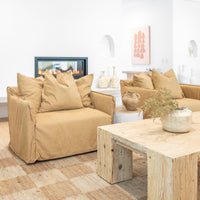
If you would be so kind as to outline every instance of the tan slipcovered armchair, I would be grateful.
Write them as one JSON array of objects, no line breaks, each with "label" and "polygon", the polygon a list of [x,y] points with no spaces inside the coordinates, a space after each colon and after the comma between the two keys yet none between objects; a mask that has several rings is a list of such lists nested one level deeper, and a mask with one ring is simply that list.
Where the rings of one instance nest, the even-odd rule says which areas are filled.
[{"label": "tan slipcovered armchair", "polygon": [[115,99],[113,96],[101,94],[95,92],[91,92],[91,97],[94,108],[85,107],[78,109],[38,113],[34,113],[31,111],[30,102],[21,98],[18,93],[18,88],[14,87],[7,87],[8,103],[9,126],[10,136],[10,148],[22,159],[27,163],[33,163],[37,160],[45,160],[68,156],[82,153],[96,150],[97,146],[97,127],[103,125],[111,124],[113,121],[113,115],[115,107]]},{"label": "tan slipcovered armchair", "polygon": [[[180,106],[188,107],[191,111],[200,111],[200,86],[190,85],[180,84],[180,86],[183,92],[184,96],[184,98],[178,99],[176,99]],[[122,98],[124,94],[127,91],[138,93],[140,94],[141,98],[138,106],[140,107],[144,102],[146,100],[158,91],[158,90],[153,89],[149,89],[138,87],[133,86],[133,81],[131,80],[121,80],[120,82],[121,92]],[[144,113],[144,119],[148,118],[147,113]]]}]

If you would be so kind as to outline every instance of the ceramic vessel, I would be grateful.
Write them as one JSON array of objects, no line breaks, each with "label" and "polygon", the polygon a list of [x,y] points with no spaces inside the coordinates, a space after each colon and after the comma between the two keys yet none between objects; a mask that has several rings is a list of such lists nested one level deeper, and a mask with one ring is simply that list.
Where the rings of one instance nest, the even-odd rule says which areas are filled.
[{"label": "ceramic vessel", "polygon": [[112,88],[118,88],[119,86],[119,78],[116,74],[116,70],[114,69],[117,67],[113,66],[113,75],[111,79],[111,82]]},{"label": "ceramic vessel", "polygon": [[139,94],[127,91],[122,98],[123,105],[124,105],[127,110],[132,111],[136,110],[139,102],[140,96]]},{"label": "ceramic vessel", "polygon": [[106,77],[104,73],[104,71],[102,71],[102,75],[98,81],[98,87],[101,88],[108,88],[110,81],[110,77]]},{"label": "ceramic vessel", "polygon": [[192,122],[192,111],[187,108],[185,108],[181,110],[176,110],[172,112],[173,113],[167,115],[162,121],[163,127],[163,129],[170,132],[181,133],[185,133],[190,131]]}]

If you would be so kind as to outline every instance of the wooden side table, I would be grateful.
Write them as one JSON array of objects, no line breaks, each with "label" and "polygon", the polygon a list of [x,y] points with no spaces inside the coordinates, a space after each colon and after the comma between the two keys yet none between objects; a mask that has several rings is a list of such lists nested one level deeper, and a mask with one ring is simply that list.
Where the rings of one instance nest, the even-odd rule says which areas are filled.
[{"label": "wooden side table", "polygon": [[125,107],[123,106],[117,106],[114,114],[114,124],[119,123],[134,121],[143,120],[143,111],[140,109],[139,108],[135,111],[127,111]]}]

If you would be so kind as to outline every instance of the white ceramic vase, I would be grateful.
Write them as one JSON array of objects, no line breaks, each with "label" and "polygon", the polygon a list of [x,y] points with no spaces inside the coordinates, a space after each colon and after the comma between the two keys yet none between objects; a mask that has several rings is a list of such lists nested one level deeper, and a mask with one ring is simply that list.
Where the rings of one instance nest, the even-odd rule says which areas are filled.
[{"label": "white ceramic vase", "polygon": [[173,113],[167,115],[162,121],[163,129],[170,132],[181,133],[185,133],[190,131],[192,122],[192,111],[187,108],[182,109],[184,110],[176,110],[172,112]]},{"label": "white ceramic vase", "polygon": [[116,74],[116,69],[115,68],[117,67],[113,66],[113,75],[111,79],[111,82],[112,88],[118,88],[119,86],[119,78]]},{"label": "white ceramic vase", "polygon": [[102,76],[99,78],[98,83],[98,87],[101,88],[108,88],[110,81],[110,77],[106,77],[104,73],[104,71],[102,71]]}]

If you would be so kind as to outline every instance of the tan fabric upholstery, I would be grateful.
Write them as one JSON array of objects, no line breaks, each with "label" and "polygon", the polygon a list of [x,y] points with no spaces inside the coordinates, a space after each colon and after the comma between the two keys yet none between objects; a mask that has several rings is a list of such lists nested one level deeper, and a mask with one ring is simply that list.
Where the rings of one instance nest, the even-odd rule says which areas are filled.
[{"label": "tan fabric upholstery", "polygon": [[184,98],[180,99],[177,99],[177,101],[179,105],[179,106],[188,107],[190,110],[194,112],[195,111],[200,111],[200,100],[188,98]]},{"label": "tan fabric upholstery", "polygon": [[200,100],[200,86],[190,85],[184,85],[182,84],[180,85],[185,97],[187,98],[198,99]]},{"label": "tan fabric upholstery", "polygon": [[135,74],[133,77],[133,84],[135,87],[139,87],[149,89],[154,89],[153,83],[151,78],[148,74],[144,73],[139,73],[141,74]]},{"label": "tan fabric upholstery", "polygon": [[111,116],[98,110],[90,108],[84,108],[82,109],[70,110],[51,112],[42,113],[38,113],[36,117],[36,135],[38,143],[37,144],[37,149],[39,156],[38,160],[43,160],[61,157],[77,154],[90,151],[96,150],[97,146],[97,126],[102,125],[111,124],[112,122]]},{"label": "tan fabric upholstery", "polygon": [[20,157],[28,163],[30,163],[34,162],[36,158],[36,154],[35,147],[36,143],[35,139],[34,122],[33,117],[31,113],[31,109],[30,104],[28,100],[24,100],[18,96],[15,95],[13,91],[16,91],[16,89],[10,88],[8,86],[7,90],[8,102],[8,110],[9,124],[10,142],[10,146],[13,151]]},{"label": "tan fabric upholstery", "polygon": [[133,87],[133,80],[131,79],[127,79],[129,80],[120,80],[120,84],[121,94],[122,98],[125,93],[127,91],[125,90],[125,86],[132,87]]},{"label": "tan fabric upholstery", "polygon": [[152,78],[154,86],[156,90],[162,89],[164,88],[170,90],[173,97],[176,98],[183,98],[183,94],[181,89],[179,85],[175,75],[172,69],[167,72],[168,73],[162,74],[154,69],[152,71]]},{"label": "tan fabric upholstery", "polygon": [[58,82],[67,86],[72,86],[76,88],[78,91],[78,89],[75,82],[72,74],[70,73],[72,72],[62,72],[64,73],[58,72],[57,76],[57,80]]},{"label": "tan fabric upholstery", "polygon": [[[157,92],[157,90],[153,90],[144,88],[136,87],[126,86],[122,86],[122,83],[121,85],[121,93],[122,91],[124,92],[120,94],[122,95],[123,98],[123,95],[124,95],[126,91],[137,93],[141,96],[140,97],[138,107],[141,107],[143,105],[144,101],[145,101]],[[148,115],[148,113],[143,113],[143,118],[146,119]]]},{"label": "tan fabric upholstery", "polygon": [[76,87],[71,86],[67,86],[59,83],[54,77],[55,76],[46,74],[45,76],[44,87],[44,91],[42,95],[42,101],[41,105],[40,112],[54,111],[68,109],[75,109],[83,107],[80,95]]},{"label": "tan fabric upholstery", "polygon": [[41,80],[25,76],[18,73],[17,75],[17,79],[19,94],[22,98],[30,101],[30,105],[33,112],[36,113],[38,112],[41,102],[42,90],[42,85],[43,85]]},{"label": "tan fabric upholstery", "polygon": [[7,88],[8,104],[9,123],[10,141],[10,147],[17,155],[27,163],[33,163],[37,160],[43,160],[56,158],[96,150],[96,140],[97,126],[111,124],[113,119],[115,101],[114,97],[107,95],[95,93],[92,92],[92,99],[96,109],[90,108],[84,108],[69,110],[49,112],[39,113],[35,114],[35,119],[34,121],[30,106],[30,102],[27,100],[23,100],[18,94],[18,88]]},{"label": "tan fabric upholstery", "polygon": [[90,96],[91,88],[93,80],[93,74],[89,74],[89,75],[83,77],[77,80],[76,83],[77,86],[82,100],[83,106],[88,107],[92,107],[92,104]]},{"label": "tan fabric upholstery", "polygon": [[113,119],[113,114],[115,110],[115,97],[111,96],[112,95],[107,95],[99,93],[92,91],[91,93],[91,97],[92,103],[94,106],[94,108],[104,112],[111,116],[112,116],[112,121]]},{"label": "tan fabric upholstery", "polygon": [[[178,102],[180,106],[182,106],[187,107],[193,111],[200,111],[200,86],[188,85],[180,85],[180,86],[182,89],[185,97],[188,97],[186,98],[176,99]],[[122,97],[126,91],[135,92],[135,93],[139,93],[141,97],[140,100],[139,106],[143,105],[144,101],[148,99],[150,96],[154,95],[157,91],[156,89],[152,90],[143,88],[135,87],[131,86],[130,81],[131,80],[120,80],[121,92]],[[144,113],[144,119],[148,118],[148,114],[146,113]]]}]

